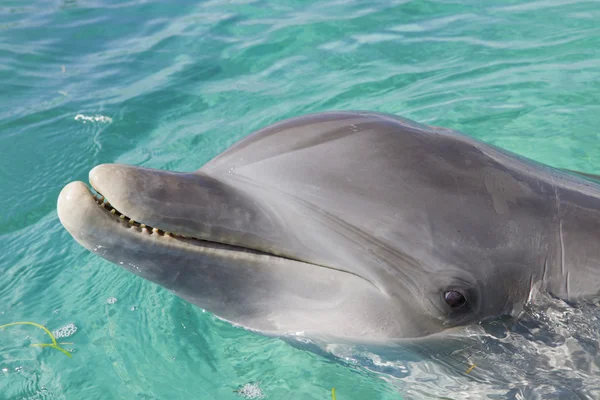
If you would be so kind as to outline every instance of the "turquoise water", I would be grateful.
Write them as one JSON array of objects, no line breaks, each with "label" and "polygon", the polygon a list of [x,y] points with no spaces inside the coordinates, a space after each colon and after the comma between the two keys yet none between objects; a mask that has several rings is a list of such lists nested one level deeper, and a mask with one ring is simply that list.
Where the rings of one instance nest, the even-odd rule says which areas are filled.
[{"label": "turquoise water", "polygon": [[[87,172],[98,163],[118,162],[179,171],[194,170],[239,139],[257,129],[281,119],[309,112],[337,109],[362,109],[394,113],[425,123],[451,127],[544,163],[599,174],[600,168],[600,8],[597,1],[484,1],[450,0],[428,1],[262,1],[244,0],[195,2],[79,0],[22,2],[4,0],[0,5],[0,262],[0,325],[15,321],[35,321],[55,330],[73,325],[77,332],[58,341],[74,342],[62,346],[73,351],[72,359],[53,349],[31,348],[29,344],[50,341],[40,329],[19,326],[0,331],[0,399],[227,399],[252,398],[251,389],[268,399],[331,399],[330,389],[336,387],[338,400],[421,398],[431,393],[419,386],[419,378],[391,382],[350,362],[343,363],[238,329],[83,250],[60,225],[54,208],[60,188],[72,180],[87,180]],[[449,389],[447,398],[467,398]],[[418,367],[405,362],[407,375]]]}]

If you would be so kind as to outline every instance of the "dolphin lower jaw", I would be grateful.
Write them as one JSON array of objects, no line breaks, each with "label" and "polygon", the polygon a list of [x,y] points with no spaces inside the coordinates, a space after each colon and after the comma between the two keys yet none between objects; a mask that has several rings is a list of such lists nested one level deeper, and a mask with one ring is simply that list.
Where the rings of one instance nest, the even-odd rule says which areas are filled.
[{"label": "dolphin lower jaw", "polygon": [[[252,255],[274,257],[288,259],[279,255],[216,241],[208,240],[165,230],[134,220],[115,208],[100,192],[93,193],[84,182],[72,182],[64,188],[59,197],[58,204],[58,210],[59,218],[72,235],[80,242],[85,238],[100,241],[100,235],[110,239],[110,233],[120,232],[129,235],[141,234],[140,240],[146,239],[161,240],[176,239],[181,245],[191,248],[198,247],[197,251],[202,251],[218,249],[224,251],[237,252]],[[85,243],[85,247],[93,251],[91,243]],[[154,242],[153,245],[160,245],[160,242]],[[289,259],[293,261],[302,262],[304,261]],[[103,234],[97,234],[103,229]],[[124,229],[127,231],[121,231],[117,229]]]}]

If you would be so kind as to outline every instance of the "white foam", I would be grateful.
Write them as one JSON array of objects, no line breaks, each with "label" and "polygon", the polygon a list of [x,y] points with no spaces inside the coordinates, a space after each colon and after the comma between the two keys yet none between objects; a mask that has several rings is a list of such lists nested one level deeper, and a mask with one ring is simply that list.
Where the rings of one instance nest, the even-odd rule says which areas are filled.
[{"label": "white foam", "polygon": [[265,397],[258,383],[247,383],[237,390],[237,394],[247,399],[262,399]]},{"label": "white foam", "polygon": [[56,339],[69,337],[73,335],[77,332],[78,328],[72,323],[69,324],[64,326],[52,332],[54,336]]},{"label": "white foam", "polygon": [[598,304],[581,303],[570,305],[560,300],[546,297],[534,306],[528,305],[518,320],[499,321],[479,326],[480,334],[465,336],[464,346],[447,354],[443,351],[430,360],[415,361],[385,354],[378,354],[344,345],[331,345],[324,347],[328,352],[374,373],[399,390],[407,398],[438,397],[447,397],[459,399],[504,398],[522,399],[529,398],[557,398],[565,389],[576,390],[587,398],[599,398],[598,376],[600,376],[600,365],[596,360],[600,337],[598,326],[600,319]]},{"label": "white foam", "polygon": [[108,123],[112,123],[113,122],[112,118],[105,116],[101,115],[87,116],[83,114],[78,114],[73,118],[77,121],[83,121],[83,123],[92,122]]},{"label": "white foam", "polygon": [[107,304],[115,304],[117,302],[117,298],[113,297],[109,297],[106,301]]}]

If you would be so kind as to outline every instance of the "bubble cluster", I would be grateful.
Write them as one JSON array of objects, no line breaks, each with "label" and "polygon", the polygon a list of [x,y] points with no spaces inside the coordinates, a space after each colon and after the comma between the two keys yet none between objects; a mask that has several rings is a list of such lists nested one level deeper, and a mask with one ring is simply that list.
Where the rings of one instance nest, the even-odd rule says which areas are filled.
[{"label": "bubble cluster", "polygon": [[56,339],[69,337],[73,335],[77,332],[78,328],[72,323],[69,324],[64,326],[52,332],[52,333]]},{"label": "bubble cluster", "polygon": [[117,302],[117,298],[113,297],[109,297],[106,301],[107,304],[115,304]]},{"label": "bubble cluster", "polygon": [[265,397],[258,383],[247,383],[237,390],[237,394],[247,399],[262,399]]},{"label": "bubble cluster", "polygon": [[77,114],[74,119],[77,121],[83,121],[83,123],[92,122],[110,123],[113,121],[112,118],[105,116],[102,115],[88,116],[81,114]]}]

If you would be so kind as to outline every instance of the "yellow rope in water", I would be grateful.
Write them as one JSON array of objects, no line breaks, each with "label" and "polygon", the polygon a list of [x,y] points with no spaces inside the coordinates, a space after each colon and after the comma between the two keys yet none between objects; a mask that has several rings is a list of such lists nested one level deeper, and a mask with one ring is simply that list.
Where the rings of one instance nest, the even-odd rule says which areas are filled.
[{"label": "yellow rope in water", "polygon": [[[31,346],[43,347],[47,347],[54,348],[60,351],[69,357],[72,357],[70,353],[66,350],[58,346],[58,344],[53,334],[45,327],[39,324],[32,322],[15,322],[3,325],[0,325],[0,329],[12,326],[19,325],[31,325],[36,327],[45,331],[46,334],[51,337],[52,343],[50,344],[32,344]],[[66,343],[60,343],[63,344],[68,344]]]},{"label": "yellow rope in water", "polygon": [[332,400],[336,400],[335,388],[332,388]]}]

